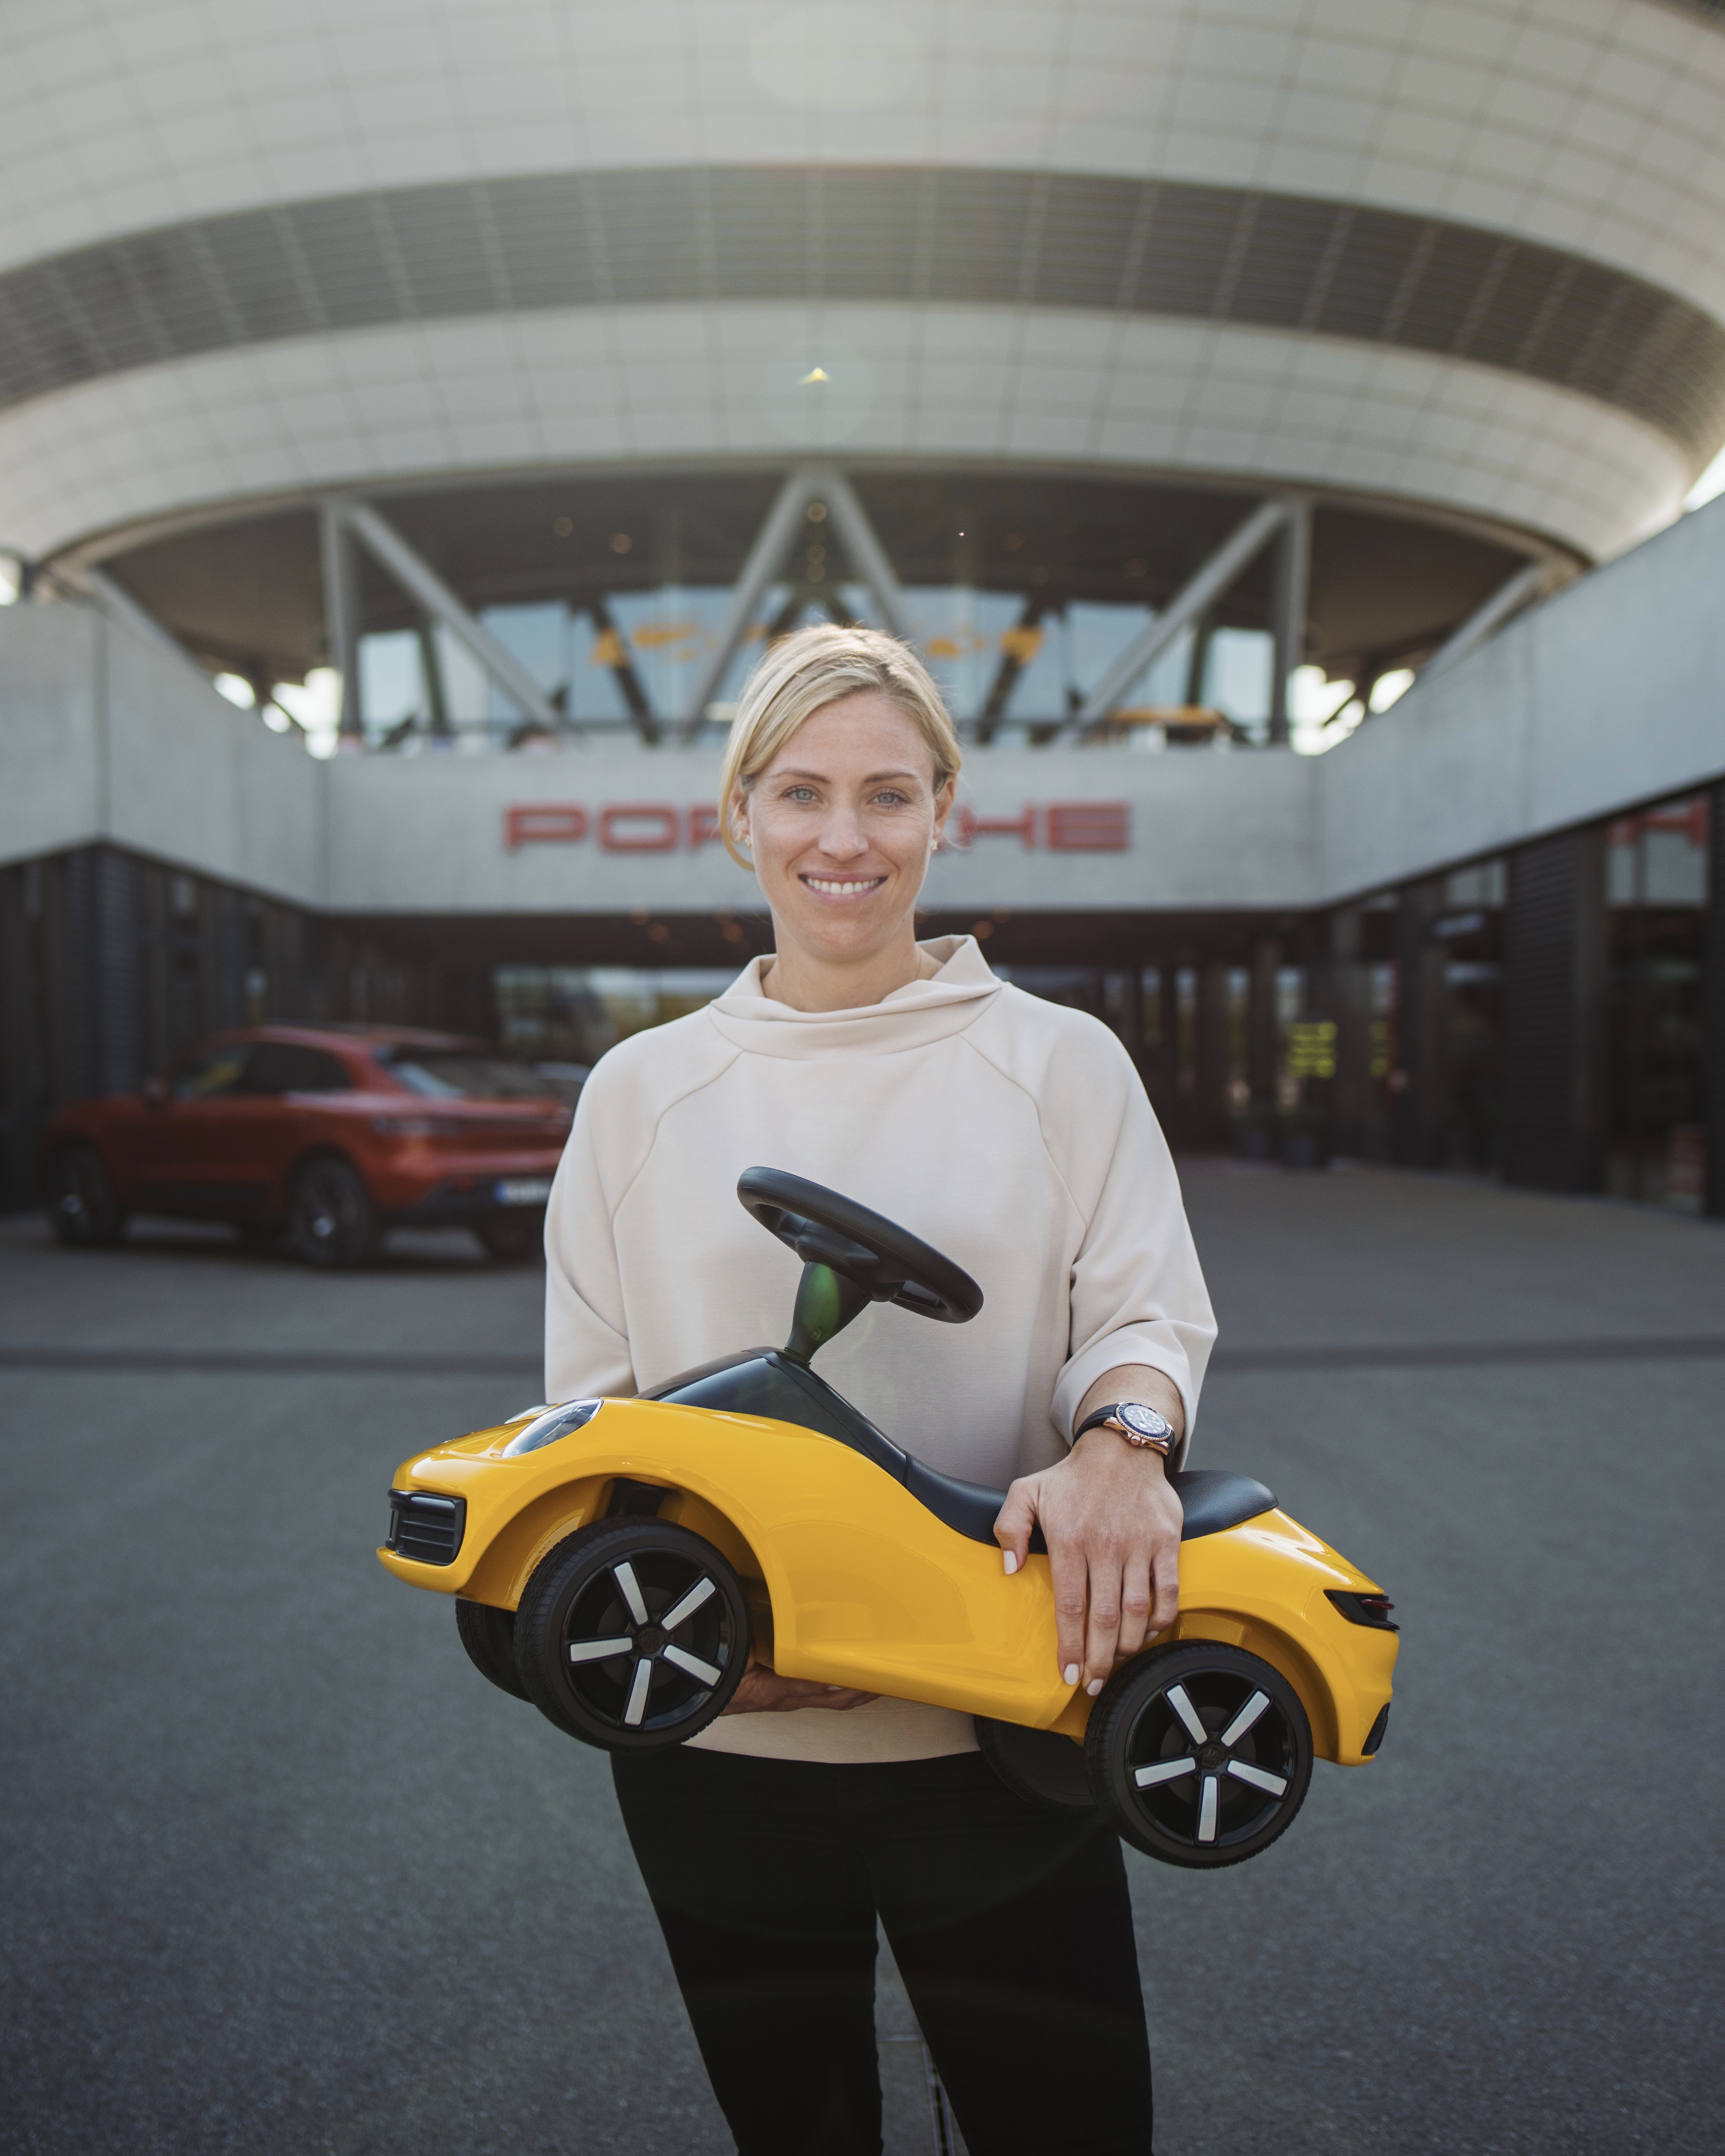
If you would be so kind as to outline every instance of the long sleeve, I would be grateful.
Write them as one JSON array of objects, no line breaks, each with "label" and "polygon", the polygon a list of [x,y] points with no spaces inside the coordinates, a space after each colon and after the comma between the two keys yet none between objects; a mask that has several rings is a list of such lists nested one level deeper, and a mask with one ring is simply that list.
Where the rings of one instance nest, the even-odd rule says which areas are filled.
[{"label": "long sleeve", "polygon": [[596,1127],[603,1122],[603,1101],[591,1085],[583,1098],[554,1182],[547,1214],[546,1398],[552,1401],[581,1396],[628,1396],[638,1391],[626,1327],[625,1302],[612,1218],[595,1147]]},{"label": "long sleeve", "polygon": [[1134,1071],[1120,1089],[1115,1141],[1071,1270],[1071,1350],[1057,1380],[1050,1413],[1063,1439],[1069,1438],[1080,1403],[1091,1385],[1111,1368],[1135,1363],[1163,1371],[1180,1391],[1185,1410],[1184,1457],[1196,1417],[1199,1389],[1217,1329],[1166,1141]]}]

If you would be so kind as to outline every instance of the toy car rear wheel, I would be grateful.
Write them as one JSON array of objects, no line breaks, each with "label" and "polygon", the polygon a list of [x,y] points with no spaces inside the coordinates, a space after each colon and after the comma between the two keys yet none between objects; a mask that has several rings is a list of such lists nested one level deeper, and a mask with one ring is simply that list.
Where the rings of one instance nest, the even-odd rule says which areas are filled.
[{"label": "toy car rear wheel", "polygon": [[375,1257],[382,1239],[375,1211],[362,1178],[348,1162],[335,1156],[322,1156],[304,1163],[295,1178],[290,1201],[290,1238],[296,1252],[309,1263],[326,1270],[347,1269],[362,1265]]},{"label": "toy car rear wheel", "polygon": [[1122,1838],[1153,1858],[1187,1868],[1218,1868],[1255,1856],[1287,1830],[1305,1797],[1312,1770],[1312,1747],[1308,1717],[1293,1687],[1265,1661],[1233,1646],[1199,1640],[1152,1650],[1117,1670],[1100,1697],[1086,1729],[1086,1759],[1091,1787]]},{"label": "toy car rear wheel", "polygon": [[103,1247],[116,1245],[124,1238],[128,1218],[116,1202],[109,1175],[99,1153],[87,1142],[62,1146],[52,1163],[49,1219],[56,1240],[69,1247]]},{"label": "toy car rear wheel", "polygon": [[527,1701],[530,1697],[521,1678],[514,1652],[515,1613],[459,1598],[455,1603],[459,1634],[463,1645],[473,1664],[489,1681],[518,1699]]},{"label": "toy car rear wheel", "polygon": [[653,1749],[683,1742],[711,1723],[730,1702],[747,1665],[751,1630],[746,1597],[735,1572],[716,1548],[685,1528],[649,1518],[601,1521],[575,1532],[540,1562],[522,1594],[513,1630],[516,1664],[529,1698],[557,1725],[581,1741],[611,1750]]}]

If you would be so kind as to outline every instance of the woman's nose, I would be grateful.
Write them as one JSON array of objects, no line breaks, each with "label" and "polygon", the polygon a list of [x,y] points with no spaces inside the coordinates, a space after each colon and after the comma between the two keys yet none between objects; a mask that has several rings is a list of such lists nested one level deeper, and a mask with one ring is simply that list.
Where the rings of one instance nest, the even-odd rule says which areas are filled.
[{"label": "woman's nose", "polygon": [[856,814],[850,808],[834,808],[823,823],[819,842],[822,853],[833,860],[851,860],[867,850],[867,842]]}]

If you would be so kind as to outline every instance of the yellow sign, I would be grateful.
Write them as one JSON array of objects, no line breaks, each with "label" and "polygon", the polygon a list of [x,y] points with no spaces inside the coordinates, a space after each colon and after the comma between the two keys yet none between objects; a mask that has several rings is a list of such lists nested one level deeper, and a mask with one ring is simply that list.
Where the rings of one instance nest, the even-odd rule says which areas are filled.
[{"label": "yellow sign", "polygon": [[1335,1075],[1337,1026],[1334,1021],[1291,1022],[1286,1029],[1286,1067],[1289,1076],[1330,1078]]}]

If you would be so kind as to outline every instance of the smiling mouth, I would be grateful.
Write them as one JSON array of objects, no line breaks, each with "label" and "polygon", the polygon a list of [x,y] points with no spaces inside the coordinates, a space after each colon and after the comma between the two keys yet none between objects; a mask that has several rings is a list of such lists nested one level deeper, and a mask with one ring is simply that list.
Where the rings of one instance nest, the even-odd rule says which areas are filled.
[{"label": "smiling mouth", "polygon": [[881,887],[886,880],[884,875],[871,878],[843,879],[822,878],[804,875],[798,879],[807,888],[826,896],[844,899],[858,897]]}]

